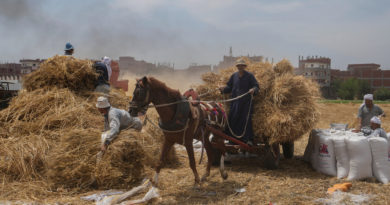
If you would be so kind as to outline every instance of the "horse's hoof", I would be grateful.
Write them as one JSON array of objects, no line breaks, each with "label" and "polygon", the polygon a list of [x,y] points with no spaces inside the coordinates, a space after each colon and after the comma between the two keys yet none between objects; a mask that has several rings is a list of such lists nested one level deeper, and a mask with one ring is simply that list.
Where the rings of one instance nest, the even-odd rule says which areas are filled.
[{"label": "horse's hoof", "polygon": [[226,172],[222,174],[222,178],[225,180],[228,178],[228,174]]},{"label": "horse's hoof", "polygon": [[201,179],[200,181],[201,183],[206,181],[209,175],[204,175]]}]

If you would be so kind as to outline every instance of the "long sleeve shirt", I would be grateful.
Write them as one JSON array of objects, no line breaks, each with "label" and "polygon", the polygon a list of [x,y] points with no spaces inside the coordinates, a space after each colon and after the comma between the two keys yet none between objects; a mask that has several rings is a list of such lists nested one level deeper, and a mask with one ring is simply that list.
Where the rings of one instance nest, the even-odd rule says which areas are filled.
[{"label": "long sleeve shirt", "polygon": [[124,129],[131,128],[139,131],[140,130],[142,129],[142,123],[138,117],[131,117],[129,113],[127,111],[111,107],[107,115],[105,115],[104,131],[106,132],[104,139],[102,139],[104,144],[110,144],[112,140],[114,140],[120,132],[120,131]]}]

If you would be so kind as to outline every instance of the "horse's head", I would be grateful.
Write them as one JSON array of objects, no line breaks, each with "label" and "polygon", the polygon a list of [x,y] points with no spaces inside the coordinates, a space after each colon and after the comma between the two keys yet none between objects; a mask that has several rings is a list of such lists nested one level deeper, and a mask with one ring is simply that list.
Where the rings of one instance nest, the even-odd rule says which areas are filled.
[{"label": "horse's head", "polygon": [[144,113],[146,112],[151,101],[150,96],[150,87],[149,80],[146,76],[141,79],[137,79],[136,87],[135,87],[132,100],[130,104],[130,108],[129,112],[132,117],[138,116],[138,112]]}]

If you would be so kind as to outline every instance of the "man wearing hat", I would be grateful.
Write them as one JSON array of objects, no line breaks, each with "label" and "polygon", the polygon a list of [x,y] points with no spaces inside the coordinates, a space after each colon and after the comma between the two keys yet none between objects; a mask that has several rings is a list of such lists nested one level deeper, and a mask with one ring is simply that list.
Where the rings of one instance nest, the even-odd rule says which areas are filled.
[{"label": "man wearing hat", "polygon": [[72,56],[72,55],[74,52],[74,48],[72,44],[68,42],[69,43],[66,43],[64,51],[65,51],[65,55],[68,56]]},{"label": "man wearing hat", "polygon": [[97,100],[96,106],[101,114],[104,116],[104,132],[101,137],[102,137],[102,141],[101,150],[103,153],[107,148],[107,147],[117,136],[121,130],[131,128],[139,131],[142,129],[142,125],[141,120],[137,117],[131,117],[127,111],[120,109],[115,108],[111,106],[106,97],[101,96]]},{"label": "man wearing hat", "polygon": [[238,138],[243,141],[250,145],[253,145],[253,139],[252,118],[253,106],[251,103],[251,95],[256,94],[259,89],[259,85],[256,79],[253,74],[245,70],[247,66],[246,62],[242,58],[236,61],[236,66],[239,72],[235,72],[230,78],[226,86],[219,89],[223,93],[231,93],[231,97],[234,98],[242,95],[250,91],[250,94],[238,99],[231,102],[229,114],[228,119],[229,126],[227,128],[227,132],[230,136]]},{"label": "man wearing hat", "polygon": [[354,131],[359,132],[362,128],[366,127],[366,128],[370,127],[370,121],[373,117],[377,116],[380,117],[385,116],[385,114],[383,110],[380,107],[373,103],[373,95],[371,94],[368,94],[364,95],[364,101],[362,105],[360,107],[358,111],[358,115],[359,125],[358,129]]},{"label": "man wearing hat", "polygon": [[384,129],[381,128],[381,119],[376,116],[375,116],[371,118],[370,123],[371,121],[370,127],[372,131],[370,135],[370,137],[381,137],[386,139],[387,141],[387,134]]}]

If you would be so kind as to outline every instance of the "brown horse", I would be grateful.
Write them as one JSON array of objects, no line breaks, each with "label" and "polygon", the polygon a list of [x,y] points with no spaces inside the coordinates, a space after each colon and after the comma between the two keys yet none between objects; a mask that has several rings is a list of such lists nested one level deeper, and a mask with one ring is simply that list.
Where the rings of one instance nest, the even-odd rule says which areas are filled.
[{"label": "brown horse", "polygon": [[[156,173],[153,180],[157,185],[158,181],[158,175],[165,162],[168,153],[172,146],[176,143],[184,145],[186,149],[189,159],[189,164],[193,172],[195,179],[195,183],[199,183],[207,178],[210,174],[210,170],[213,159],[212,145],[209,139],[210,133],[205,127],[206,125],[206,120],[218,121],[218,119],[223,122],[223,114],[216,112],[214,106],[214,116],[210,116],[210,112],[202,108],[200,104],[193,105],[183,99],[183,97],[178,90],[173,90],[160,81],[152,77],[144,77],[138,80],[137,81],[136,87],[133,93],[133,97],[130,108],[130,114],[137,117],[139,112],[145,112],[152,102],[159,115],[160,119],[159,127],[163,130],[165,138],[164,139],[160,160],[156,168]],[[208,157],[208,161],[205,173],[200,180],[196,167],[193,146],[193,138],[202,141]],[[228,178],[226,172],[221,168],[221,175],[224,179]],[[194,110],[196,114],[194,116]]]}]

